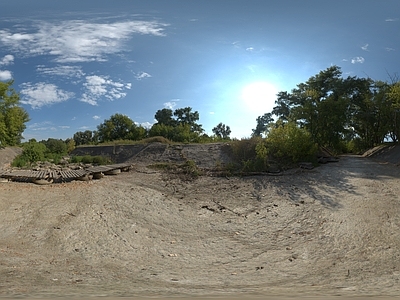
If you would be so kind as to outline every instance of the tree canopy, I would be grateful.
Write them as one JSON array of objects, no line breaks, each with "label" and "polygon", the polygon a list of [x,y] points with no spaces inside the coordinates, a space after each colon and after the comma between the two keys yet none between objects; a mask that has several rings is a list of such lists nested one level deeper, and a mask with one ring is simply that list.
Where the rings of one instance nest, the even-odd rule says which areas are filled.
[{"label": "tree canopy", "polygon": [[223,139],[225,140],[230,138],[231,131],[230,127],[225,125],[226,124],[220,123],[217,126],[212,129],[213,132],[218,138]]},{"label": "tree canopy", "polygon": [[270,114],[265,114],[257,119],[257,125],[252,134],[256,136],[265,131],[272,115],[278,116],[278,124],[284,124],[290,121],[295,122],[298,126],[307,130],[311,135],[312,140],[322,146],[327,146],[334,150],[342,151],[345,144],[351,141],[358,143],[359,148],[365,149],[383,142],[389,138],[394,142],[398,141],[400,134],[400,83],[386,83],[368,78],[348,77],[343,79],[341,69],[337,66],[332,66],[307,79],[305,83],[298,84],[291,92],[283,91],[278,93],[274,108]]},{"label": "tree canopy", "polygon": [[98,125],[97,132],[93,134],[99,142],[104,142],[118,140],[139,140],[145,137],[147,132],[144,128],[135,124],[128,116],[118,113],[111,116],[110,119],[106,119],[102,124]]},{"label": "tree canopy", "polygon": [[21,107],[19,105],[20,98],[18,93],[12,88],[13,81],[6,82],[0,82],[0,146],[11,146],[19,144],[23,138],[22,134],[26,127],[25,123],[29,121],[29,117],[27,112]]}]

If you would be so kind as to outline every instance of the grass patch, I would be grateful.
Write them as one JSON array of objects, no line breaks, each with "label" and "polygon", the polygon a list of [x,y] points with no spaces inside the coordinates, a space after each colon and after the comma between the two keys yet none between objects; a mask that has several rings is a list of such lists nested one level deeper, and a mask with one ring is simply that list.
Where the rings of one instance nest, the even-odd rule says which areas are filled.
[{"label": "grass patch", "polygon": [[148,166],[150,168],[159,170],[164,171],[170,174],[174,174],[179,176],[181,179],[186,181],[195,179],[203,174],[202,170],[201,170],[193,160],[187,160],[187,161],[181,164],[171,163],[158,163],[152,164]]}]

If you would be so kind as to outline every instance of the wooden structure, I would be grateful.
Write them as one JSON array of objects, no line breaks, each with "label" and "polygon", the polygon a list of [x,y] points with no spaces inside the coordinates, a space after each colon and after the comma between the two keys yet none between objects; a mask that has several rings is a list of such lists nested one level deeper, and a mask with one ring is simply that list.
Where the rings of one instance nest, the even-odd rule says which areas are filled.
[{"label": "wooden structure", "polygon": [[91,167],[83,169],[73,170],[67,170],[63,171],[59,170],[42,170],[38,171],[30,170],[20,170],[4,171],[0,170],[0,177],[10,180],[29,182],[33,182],[37,183],[39,182],[44,183],[46,180],[48,183],[57,182],[64,182],[74,180],[88,180],[92,178],[96,178],[97,179],[103,177],[103,175],[110,175],[119,173],[125,171],[130,171],[131,165],[129,164],[115,164],[111,165],[108,165]]}]

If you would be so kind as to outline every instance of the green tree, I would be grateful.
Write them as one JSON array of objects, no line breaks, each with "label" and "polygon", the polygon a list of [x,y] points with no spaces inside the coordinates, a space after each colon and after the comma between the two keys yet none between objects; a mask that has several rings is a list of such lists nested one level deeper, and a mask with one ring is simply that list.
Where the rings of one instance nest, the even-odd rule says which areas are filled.
[{"label": "green tree", "polygon": [[184,125],[186,124],[190,126],[190,128],[191,132],[196,132],[201,133],[205,130],[202,129],[202,125],[198,124],[197,122],[199,119],[199,115],[198,111],[196,111],[192,112],[192,108],[190,107],[184,107],[186,108],[181,108],[177,109],[174,111],[174,115],[176,118],[177,123],[180,124]]},{"label": "green tree", "polygon": [[388,94],[390,87],[387,83],[378,81],[374,82],[371,79],[363,88],[363,93],[353,98],[351,102],[351,126],[354,130],[355,136],[361,139],[359,143],[362,149],[367,149],[383,142],[387,136],[395,131],[392,118],[395,112],[390,98]]},{"label": "green tree", "polygon": [[251,130],[253,131],[252,136],[255,137],[261,137],[262,135],[267,133],[269,125],[274,121],[274,120],[271,113],[266,113],[262,116],[260,116],[255,120],[257,121],[257,125],[255,129]]},{"label": "green tree", "polygon": [[173,112],[171,109],[163,108],[165,109],[158,110],[155,115],[155,119],[156,119],[158,124],[164,124],[162,125],[172,126],[176,125],[176,121],[173,117]]},{"label": "green tree", "polygon": [[0,82],[0,145],[10,145],[10,146],[19,144],[23,138],[22,134],[26,127],[25,123],[29,121],[29,117],[27,112],[21,107],[19,105],[20,98],[18,93],[12,88],[13,81],[9,81],[7,82]]},{"label": "green tree", "polygon": [[71,153],[74,150],[76,145],[74,139],[68,138],[65,141],[66,146],[67,150],[67,153]]},{"label": "green tree", "polygon": [[94,132],[90,130],[87,130],[83,132],[82,131],[76,132],[73,137],[73,139],[75,143],[76,146],[82,145],[86,145],[91,144],[95,141],[93,141]]},{"label": "green tree", "polygon": [[27,162],[32,163],[39,161],[43,161],[45,158],[45,156],[47,149],[44,143],[36,142],[35,140],[31,140],[27,143],[23,143],[23,151],[21,155],[22,159]]},{"label": "green tree", "polygon": [[395,142],[398,142],[400,139],[400,80],[399,82],[395,82],[390,85],[388,93],[388,98],[391,103],[392,113],[392,118],[390,134],[391,139]]},{"label": "green tree", "polygon": [[217,126],[212,129],[212,131],[218,138],[223,139],[230,139],[231,130],[229,126],[227,126],[221,122]]},{"label": "green tree", "polygon": [[128,116],[118,113],[111,116],[110,119],[105,120],[103,123],[97,126],[97,129],[100,142],[103,142],[117,140],[131,139],[132,135],[131,136],[131,131],[134,125],[134,123]]},{"label": "green tree", "polygon": [[290,121],[294,121],[309,132],[313,140],[320,145],[329,147],[340,152],[343,147],[343,142],[352,136],[356,120],[357,110],[357,106],[370,93],[369,88],[371,84],[371,80],[352,77],[342,78],[342,74],[341,69],[337,66],[332,66],[309,78],[305,83],[301,83],[289,93],[287,92],[280,92],[276,101],[276,105],[273,110],[272,113],[278,116],[278,120],[284,123]]},{"label": "green tree", "polygon": [[67,146],[65,142],[63,140],[59,139],[50,138],[46,141],[41,142],[46,145],[47,151],[48,152],[54,154],[63,155],[67,154]]}]

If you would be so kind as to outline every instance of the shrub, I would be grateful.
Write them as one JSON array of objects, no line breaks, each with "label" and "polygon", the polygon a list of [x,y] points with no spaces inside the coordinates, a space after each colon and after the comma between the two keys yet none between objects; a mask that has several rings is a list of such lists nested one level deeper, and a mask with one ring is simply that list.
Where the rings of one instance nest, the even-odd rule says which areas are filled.
[{"label": "shrub", "polygon": [[262,138],[260,137],[253,137],[251,138],[239,140],[234,140],[231,142],[229,144],[231,148],[232,154],[235,161],[240,162],[251,160],[255,159],[256,155],[256,147],[258,143],[262,142]]},{"label": "shrub", "polygon": [[310,134],[307,130],[300,128],[293,122],[289,122],[289,123],[272,128],[267,137],[266,140],[268,150],[268,154],[273,158],[284,164],[296,163],[302,160],[311,161],[315,160],[318,147],[313,141]]},{"label": "shrub", "polygon": [[13,160],[12,164],[11,162],[12,167],[17,167],[19,168],[24,167],[28,165],[28,161],[21,155],[19,155]]},{"label": "shrub", "polygon": [[23,151],[20,158],[30,164],[39,161],[43,161],[45,158],[45,154],[47,150],[46,146],[43,144],[35,141],[31,141],[23,145]]}]

